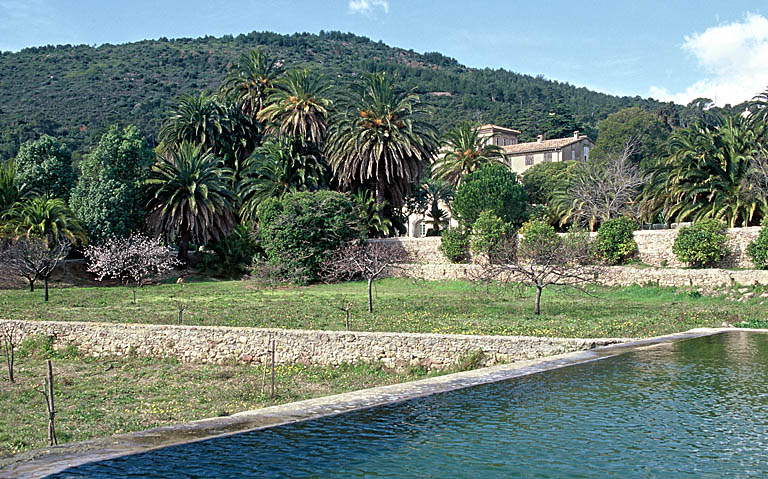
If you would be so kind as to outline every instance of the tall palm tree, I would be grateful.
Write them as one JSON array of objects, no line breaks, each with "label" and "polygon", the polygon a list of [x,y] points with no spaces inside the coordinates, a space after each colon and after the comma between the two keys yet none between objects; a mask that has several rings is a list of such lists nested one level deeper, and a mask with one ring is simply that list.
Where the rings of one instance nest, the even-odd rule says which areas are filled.
[{"label": "tall palm tree", "polygon": [[239,61],[226,77],[222,86],[222,90],[227,97],[233,98],[244,113],[254,119],[258,112],[262,110],[265,105],[267,97],[277,78],[282,74],[283,70],[277,60],[269,55],[265,50],[258,48],[243,54]]},{"label": "tall palm tree", "polygon": [[319,188],[324,177],[325,165],[314,155],[303,152],[299,141],[292,139],[283,139],[278,137],[267,141],[260,147],[244,162],[241,180],[238,185],[238,193],[242,203],[240,210],[240,217],[247,222],[255,222],[258,205],[265,199],[274,197],[281,198],[286,194],[298,191],[311,191]]},{"label": "tall palm tree", "polygon": [[161,126],[159,133],[162,151],[172,149],[184,142],[201,145],[206,150],[217,151],[218,140],[223,131],[223,113],[221,104],[215,95],[203,91],[196,95],[184,95],[180,98],[177,106],[172,110],[170,115]]},{"label": "tall palm tree", "polygon": [[751,159],[755,154],[755,132],[742,116],[722,118],[716,126],[697,125],[677,132],[670,138],[669,146],[672,154],[661,167],[656,170],[645,190],[643,205],[646,216],[651,217],[660,213],[669,221],[686,221],[712,218],[724,221],[731,227],[755,224],[768,213],[766,198],[752,191],[748,176],[750,172]]},{"label": "tall palm tree", "polygon": [[86,240],[86,234],[81,224],[64,200],[57,198],[34,197],[14,204],[11,208],[3,217],[3,231],[14,238],[40,238],[48,244],[53,244],[57,242],[66,241],[73,243]]},{"label": "tall palm tree", "polygon": [[428,122],[426,109],[415,93],[398,91],[390,76],[380,73],[368,76],[365,80],[353,86],[340,104],[341,108],[330,129],[326,152],[335,174],[343,187],[351,189],[359,186],[370,185],[374,191],[377,203],[387,202],[395,208],[400,208],[411,191],[411,185],[420,179],[425,168],[434,157],[438,149],[437,130]]},{"label": "tall palm tree", "polygon": [[316,145],[318,149],[322,146],[325,136],[330,105],[331,101],[325,97],[331,87],[323,75],[313,73],[310,69],[290,71],[276,81],[267,99],[267,104],[257,115],[257,120],[267,124],[267,132],[276,133],[284,138],[295,137],[301,138]]},{"label": "tall palm tree", "polygon": [[765,123],[768,118],[768,89],[767,89],[754,97],[749,103],[748,109],[753,113],[750,117],[750,121],[754,123]]},{"label": "tall palm tree", "polygon": [[472,172],[488,162],[504,162],[504,150],[495,144],[485,144],[485,140],[479,137],[477,128],[468,122],[462,122],[447,132],[443,141],[444,155],[438,159],[433,167],[433,177],[447,181],[455,187],[459,184],[462,176]]},{"label": "tall palm tree", "polygon": [[13,161],[7,161],[0,164],[0,217],[12,207],[17,201],[21,199],[21,186],[17,180],[15,166]]},{"label": "tall palm tree", "polygon": [[179,259],[187,260],[189,243],[205,244],[211,239],[221,239],[234,227],[235,221],[233,210],[234,197],[229,186],[232,171],[223,166],[223,161],[198,145],[183,142],[176,148],[168,150],[165,155],[158,158],[146,183],[150,200],[148,204],[148,223],[155,233],[164,235],[168,240],[176,240],[179,245]]}]

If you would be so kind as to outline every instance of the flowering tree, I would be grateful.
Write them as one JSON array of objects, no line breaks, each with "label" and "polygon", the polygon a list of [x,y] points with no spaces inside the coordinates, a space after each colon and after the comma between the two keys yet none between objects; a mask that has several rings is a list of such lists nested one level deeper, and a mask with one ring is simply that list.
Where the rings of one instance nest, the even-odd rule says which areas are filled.
[{"label": "flowering tree", "polygon": [[122,238],[113,237],[99,246],[90,246],[84,251],[89,264],[88,271],[94,273],[99,281],[106,277],[120,280],[125,286],[132,285],[133,289],[133,301],[135,305],[137,291],[149,278],[168,271],[180,263],[176,258],[175,252],[171,247],[163,245],[159,239],[150,238],[140,233],[135,233],[128,237]]}]

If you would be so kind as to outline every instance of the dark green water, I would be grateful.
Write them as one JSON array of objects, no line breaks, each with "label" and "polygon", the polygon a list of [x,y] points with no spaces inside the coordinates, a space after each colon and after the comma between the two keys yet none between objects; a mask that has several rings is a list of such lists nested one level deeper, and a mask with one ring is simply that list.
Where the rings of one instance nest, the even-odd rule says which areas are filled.
[{"label": "dark green water", "polygon": [[671,345],[520,378],[353,413],[195,443],[77,467],[52,476],[58,478],[424,478],[691,478],[767,478],[768,470],[768,334],[734,332],[675,343]]}]

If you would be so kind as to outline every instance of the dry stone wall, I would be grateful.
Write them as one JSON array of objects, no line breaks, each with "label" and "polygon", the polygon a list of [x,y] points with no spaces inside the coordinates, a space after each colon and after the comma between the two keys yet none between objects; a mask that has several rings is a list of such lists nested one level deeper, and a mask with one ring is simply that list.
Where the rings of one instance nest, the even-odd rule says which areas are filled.
[{"label": "dry stone wall", "polygon": [[174,358],[184,362],[219,363],[230,361],[245,363],[262,363],[266,358],[269,338],[274,336],[276,343],[276,363],[281,364],[300,363],[322,365],[338,365],[344,363],[382,363],[388,367],[422,366],[431,370],[440,369],[453,365],[463,357],[481,350],[485,355],[485,365],[528,359],[593,348],[597,346],[621,342],[617,339],[571,339],[513,336],[487,336],[356,332],[348,331],[315,331],[224,327],[159,325],[112,323],[28,321],[0,320],[0,327],[5,323],[16,324],[23,337],[39,335],[55,337],[54,345],[61,348],[73,343],[84,354],[97,357],[105,357],[130,355]]},{"label": "dry stone wall", "polygon": [[[595,282],[607,286],[630,286],[634,284],[642,285],[651,284],[672,287],[684,287],[695,286],[710,287],[740,285],[752,285],[757,284],[768,285],[768,271],[764,270],[687,269],[675,268],[663,268],[628,266],[603,267]],[[473,264],[443,264],[413,264],[403,265],[392,272],[393,276],[416,278],[426,280],[439,280],[472,279],[478,277],[481,265]]]},{"label": "dry stone wall", "polygon": [[[638,260],[651,266],[660,266],[681,267],[686,265],[679,262],[672,251],[672,246],[679,230],[674,228],[667,230],[650,230],[636,231],[633,236],[638,245]],[[447,259],[439,252],[440,237],[430,237],[428,238],[394,238],[383,240],[375,240],[394,247],[400,247],[410,254],[416,264],[431,264],[448,263]],[[719,266],[725,268],[753,268],[754,266],[746,254],[747,245],[758,236],[761,227],[748,227],[727,229],[727,242],[728,254]]]}]

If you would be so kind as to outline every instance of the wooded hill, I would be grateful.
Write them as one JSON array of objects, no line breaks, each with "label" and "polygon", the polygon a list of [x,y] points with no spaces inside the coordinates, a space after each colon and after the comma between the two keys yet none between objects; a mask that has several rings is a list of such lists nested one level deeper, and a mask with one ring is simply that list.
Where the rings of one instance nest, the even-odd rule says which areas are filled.
[{"label": "wooded hill", "polygon": [[441,131],[463,119],[495,123],[520,129],[522,141],[534,139],[540,133],[554,137],[579,129],[595,136],[597,122],[621,108],[636,105],[649,110],[662,111],[667,122],[676,123],[685,108],[648,99],[613,96],[546,79],[502,70],[470,69],[438,53],[419,53],[389,46],[364,37],[336,32],[286,35],[264,32],[235,36],[149,40],[120,45],[80,46],[47,46],[0,54],[0,160],[14,157],[20,143],[45,133],[65,139],[78,157],[111,124],[136,124],[152,143],[169,108],[181,94],[217,88],[227,71],[244,51],[263,46],[287,67],[310,67],[338,79],[335,83],[340,86],[367,72],[388,71],[396,75],[403,85],[423,95],[423,100],[434,106],[434,123]]}]

